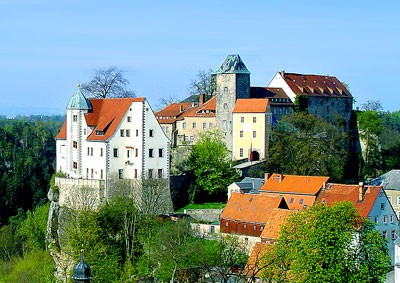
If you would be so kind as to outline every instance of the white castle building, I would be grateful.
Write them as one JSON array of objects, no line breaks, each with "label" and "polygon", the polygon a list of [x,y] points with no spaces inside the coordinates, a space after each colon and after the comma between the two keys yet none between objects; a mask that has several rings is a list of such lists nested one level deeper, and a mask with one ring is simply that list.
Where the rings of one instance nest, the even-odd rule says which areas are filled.
[{"label": "white castle building", "polygon": [[65,174],[68,179],[93,180],[103,181],[107,190],[107,180],[112,178],[119,179],[133,179],[152,178],[169,179],[169,140],[162,130],[146,98],[122,98],[86,99],[79,87],[68,103],[66,119],[59,133],[56,137],[57,157],[56,161],[57,171]]}]

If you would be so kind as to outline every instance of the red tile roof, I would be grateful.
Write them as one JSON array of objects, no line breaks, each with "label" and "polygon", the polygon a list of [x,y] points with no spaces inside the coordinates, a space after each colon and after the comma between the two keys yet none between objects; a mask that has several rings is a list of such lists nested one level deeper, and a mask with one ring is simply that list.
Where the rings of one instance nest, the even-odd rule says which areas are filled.
[{"label": "red tile roof", "polygon": [[182,119],[185,117],[215,117],[216,115],[216,98],[215,96],[203,104],[202,105],[198,105],[194,107],[190,108],[184,113],[179,117]]},{"label": "red tile roof", "polygon": [[261,242],[256,242],[253,248],[250,256],[244,270],[244,274],[249,278],[254,277],[260,278],[262,276],[265,269],[269,264],[266,260],[265,255],[268,253],[272,253],[273,251],[274,245]]},{"label": "red tile roof", "polygon": [[330,177],[322,176],[302,176],[294,175],[276,174],[272,174],[272,176],[267,179],[264,184],[260,189],[260,193],[266,192],[271,192],[284,194],[311,195],[317,195],[317,194],[323,186],[323,185],[327,183]]},{"label": "red tile roof", "polygon": [[269,100],[267,99],[237,99],[233,113],[266,113],[268,109]]},{"label": "red tile roof", "polygon": [[65,141],[66,137],[66,131],[67,119],[65,119],[61,128],[59,132],[55,138],[58,139],[64,139]]},{"label": "red tile roof", "polygon": [[270,214],[269,218],[262,232],[260,237],[263,239],[270,240],[276,240],[278,237],[281,227],[284,225],[286,221],[295,211],[291,210],[283,209],[274,209]]},{"label": "red tile roof", "polygon": [[181,103],[172,103],[167,106],[163,109],[155,113],[155,115],[161,124],[162,123],[168,123],[169,120],[175,121],[177,117],[178,117],[183,113],[189,108],[191,107],[192,103],[188,102],[185,102]]},{"label": "red tile roof", "polygon": [[328,76],[307,74],[301,74],[281,72],[281,74],[285,81],[289,86],[295,94],[302,94],[308,96],[315,96],[338,97],[346,97],[351,98],[352,96],[348,90],[337,78],[333,76]]},{"label": "red tile roof", "polygon": [[222,219],[229,219],[238,221],[242,221],[256,223],[266,223],[272,210],[276,208],[288,208],[283,198],[278,196],[258,195],[252,194],[232,193],[230,198],[220,217]]},{"label": "red tile roof", "polygon": [[366,186],[362,187],[363,197],[362,201],[359,201],[359,192],[360,186],[358,185],[331,184],[328,184],[325,190],[322,190],[317,199],[317,203],[324,203],[328,205],[334,204],[335,202],[348,201],[352,202],[358,210],[362,216],[366,218],[369,214],[379,194],[382,190],[382,187],[378,186]]},{"label": "red tile roof", "polygon": [[316,199],[316,195],[293,194],[286,194],[266,192],[260,192],[261,194],[274,195],[279,196],[283,196],[290,210],[302,210],[310,207],[314,204]]},{"label": "red tile roof", "polygon": [[[84,115],[88,126],[94,127],[93,131],[87,138],[87,140],[93,140],[104,141],[109,139],[113,135],[115,131],[118,127],[122,119],[128,110],[128,109],[133,102],[144,102],[146,98],[108,98],[104,99],[89,99],[92,105],[92,111]],[[62,139],[66,139],[66,120],[64,124],[56,138]],[[105,135],[96,135],[96,131],[103,131]]]}]

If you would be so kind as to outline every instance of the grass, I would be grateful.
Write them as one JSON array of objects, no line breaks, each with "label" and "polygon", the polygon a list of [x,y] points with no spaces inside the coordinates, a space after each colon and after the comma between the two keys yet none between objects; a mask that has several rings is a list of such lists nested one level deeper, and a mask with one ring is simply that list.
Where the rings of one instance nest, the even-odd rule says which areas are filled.
[{"label": "grass", "polygon": [[220,209],[225,207],[227,205],[223,203],[204,203],[202,204],[189,204],[186,206],[176,211],[177,212],[184,212],[184,209]]}]

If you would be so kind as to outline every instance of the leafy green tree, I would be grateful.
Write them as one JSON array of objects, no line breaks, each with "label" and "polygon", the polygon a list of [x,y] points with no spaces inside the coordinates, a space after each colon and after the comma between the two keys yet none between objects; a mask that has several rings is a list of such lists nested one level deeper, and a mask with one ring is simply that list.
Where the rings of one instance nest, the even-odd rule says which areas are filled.
[{"label": "leafy green tree", "polygon": [[238,179],[238,173],[231,167],[230,157],[230,153],[222,140],[222,132],[215,130],[211,131],[202,132],[197,142],[192,147],[187,163],[188,168],[193,172],[195,180],[190,193],[191,201],[203,201],[208,198],[215,200],[225,200],[226,198],[227,186]]},{"label": "leafy green tree", "polygon": [[322,175],[329,176],[335,180],[342,180],[344,176],[344,165],[347,160],[347,153],[348,143],[346,134],[330,123],[318,117],[301,112],[299,112],[284,117],[274,128],[272,132],[272,139],[269,150],[270,157],[268,167],[271,171],[299,175]]},{"label": "leafy green tree", "polygon": [[267,278],[280,282],[304,282],[311,283],[316,282],[320,283],[327,282],[331,283],[340,282],[384,282],[385,275],[391,268],[390,259],[385,241],[369,221],[362,218],[352,204],[348,202],[342,202],[332,206],[316,205],[307,210],[293,214],[282,228],[273,254],[268,254],[267,257],[272,256],[279,259],[275,264],[274,271],[274,278]]}]

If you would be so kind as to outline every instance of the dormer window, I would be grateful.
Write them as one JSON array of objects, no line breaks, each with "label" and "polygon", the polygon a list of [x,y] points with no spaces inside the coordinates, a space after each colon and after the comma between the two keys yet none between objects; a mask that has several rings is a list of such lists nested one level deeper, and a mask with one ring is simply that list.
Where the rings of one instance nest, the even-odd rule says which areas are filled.
[{"label": "dormer window", "polygon": [[99,136],[104,136],[104,131],[102,130],[96,130],[96,135]]}]

